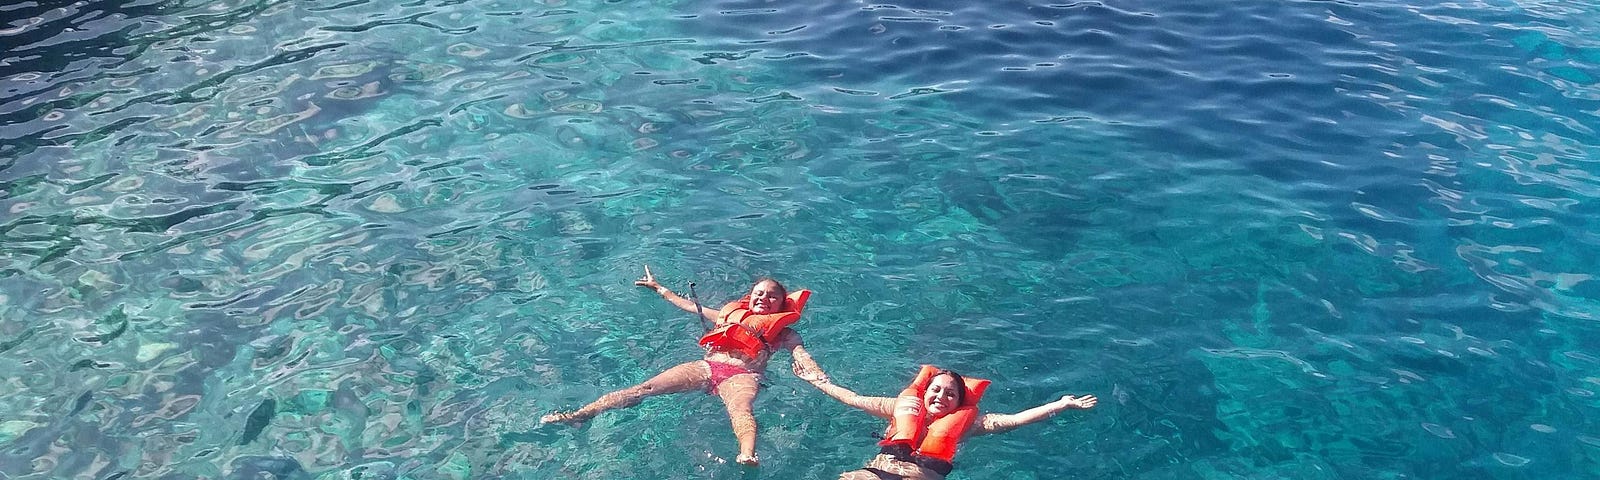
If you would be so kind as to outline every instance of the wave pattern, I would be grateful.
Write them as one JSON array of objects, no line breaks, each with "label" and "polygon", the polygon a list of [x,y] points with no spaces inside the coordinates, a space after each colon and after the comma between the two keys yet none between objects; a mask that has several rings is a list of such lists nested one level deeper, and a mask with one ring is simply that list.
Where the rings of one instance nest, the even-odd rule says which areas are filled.
[{"label": "wave pattern", "polygon": [[[1579,477],[1600,472],[1596,363],[1595,207],[1600,25],[1584,3],[1186,2],[812,3],[435,0],[153,1],[0,6],[0,287],[0,477],[348,477],[691,478],[739,475],[721,406],[689,395],[599,417],[580,430],[537,427],[537,413],[577,404],[695,356],[693,323],[628,284],[646,262],[674,287],[693,278],[707,303],[736,296],[749,279],[766,273],[819,292],[800,331],[834,378],[865,393],[892,394],[917,362],[935,362],[998,381],[985,407],[1013,412],[1072,391],[1106,399],[1098,409],[969,444],[961,456],[962,476],[1198,478]],[[759,404],[765,477],[829,478],[868,459],[877,420],[846,412],[774,367]]]}]

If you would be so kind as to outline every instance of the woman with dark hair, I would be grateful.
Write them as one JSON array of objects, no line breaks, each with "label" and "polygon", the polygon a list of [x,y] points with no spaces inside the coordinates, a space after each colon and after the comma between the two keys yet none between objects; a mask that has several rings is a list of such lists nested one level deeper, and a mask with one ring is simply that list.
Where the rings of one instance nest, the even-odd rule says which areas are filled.
[{"label": "woman with dark hair", "polygon": [[890,421],[880,452],[864,468],[843,473],[839,480],[940,480],[950,473],[957,444],[971,436],[1005,432],[1021,426],[1047,419],[1068,408],[1088,409],[1095,406],[1097,399],[1092,395],[1077,396],[1067,395],[1058,400],[1013,414],[979,414],[977,406],[990,382],[982,379],[965,378],[954,372],[925,365],[914,380],[896,398],[863,396],[835,384],[813,363],[796,362],[795,373],[835,399],[845,404]]},{"label": "woman with dark hair", "polygon": [[635,406],[648,396],[703,390],[723,401],[740,446],[737,463],[755,466],[760,462],[755,451],[757,427],[752,408],[766,365],[775,351],[788,350],[796,363],[815,364],[803,347],[800,336],[787,326],[798,320],[810,292],[804,289],[790,294],[781,283],[769,278],[758,279],[746,296],[717,310],[706,309],[694,301],[679,296],[657,282],[646,265],[643,278],[635,281],[635,285],[653,290],[674,306],[711,320],[715,327],[698,342],[707,350],[702,359],[679,364],[639,384],[606,394],[575,411],[552,413],[541,417],[541,423],[579,424],[607,410]]}]

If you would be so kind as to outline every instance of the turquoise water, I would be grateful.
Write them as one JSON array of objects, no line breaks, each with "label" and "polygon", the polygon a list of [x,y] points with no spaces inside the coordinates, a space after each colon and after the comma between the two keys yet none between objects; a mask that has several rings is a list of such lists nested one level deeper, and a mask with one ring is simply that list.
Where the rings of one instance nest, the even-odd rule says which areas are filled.
[{"label": "turquoise water", "polygon": [[630,283],[646,263],[676,291],[693,280],[708,303],[730,300],[762,274],[816,291],[799,331],[836,381],[868,394],[892,395],[923,361],[994,379],[985,408],[1012,412],[1074,392],[1099,395],[1100,407],[965,445],[954,478],[1593,478],[1600,473],[1600,287],[1589,272],[1600,258],[1596,128],[1600,125],[1600,15],[1586,2],[909,2],[283,1],[16,2],[0,7],[0,478],[831,478],[868,460],[882,423],[833,402],[789,374],[781,354],[757,403],[764,466],[743,470],[719,401],[697,394],[648,401],[574,429],[537,426],[539,414],[575,406],[698,355],[695,321]]}]

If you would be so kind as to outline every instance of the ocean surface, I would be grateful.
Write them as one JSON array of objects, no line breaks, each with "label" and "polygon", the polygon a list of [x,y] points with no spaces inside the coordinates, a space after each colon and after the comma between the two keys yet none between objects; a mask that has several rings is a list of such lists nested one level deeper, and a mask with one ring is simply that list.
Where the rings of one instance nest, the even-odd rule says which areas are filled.
[{"label": "ocean surface", "polygon": [[0,401],[0,479],[712,478],[831,479],[871,458],[882,422],[831,400],[790,374],[787,354],[775,358],[756,406],[763,466],[743,469],[720,401],[699,393],[656,398],[574,428],[537,425],[540,414],[574,407],[700,355],[695,320],[632,283],[648,264],[665,285],[720,306],[766,274],[815,293],[797,330],[834,381],[868,395],[894,395],[923,362],[994,380],[983,409],[1011,413],[1070,394],[1096,394],[1100,406],[964,444],[953,479],[1590,479],[1600,477],[1600,140],[1600,5],[1575,1],[957,1],[831,2],[549,0],[10,1],[0,6]]}]

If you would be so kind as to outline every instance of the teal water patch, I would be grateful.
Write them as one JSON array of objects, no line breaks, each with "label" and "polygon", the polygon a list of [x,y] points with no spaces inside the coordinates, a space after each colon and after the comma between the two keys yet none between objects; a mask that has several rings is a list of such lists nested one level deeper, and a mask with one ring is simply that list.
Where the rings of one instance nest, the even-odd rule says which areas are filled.
[{"label": "teal water patch", "polygon": [[952,6],[550,2],[170,2],[139,6],[8,7],[9,72],[0,86],[0,380],[15,390],[0,401],[0,472],[8,476],[421,477],[830,478],[869,459],[883,422],[833,403],[773,365],[756,406],[764,465],[754,472],[730,465],[736,447],[720,403],[697,393],[650,400],[573,429],[538,426],[537,415],[580,404],[698,356],[696,320],[630,284],[647,263],[676,291],[693,280],[707,305],[737,297],[760,274],[818,292],[799,331],[836,381],[870,395],[891,395],[926,361],[997,381],[984,408],[1011,413],[1075,392],[1099,395],[1102,406],[967,444],[954,478],[1572,477],[1600,471],[1593,425],[1596,358],[1591,260],[1594,38],[1585,5],[1419,7],[1395,3],[1213,6],[1080,4]]}]

